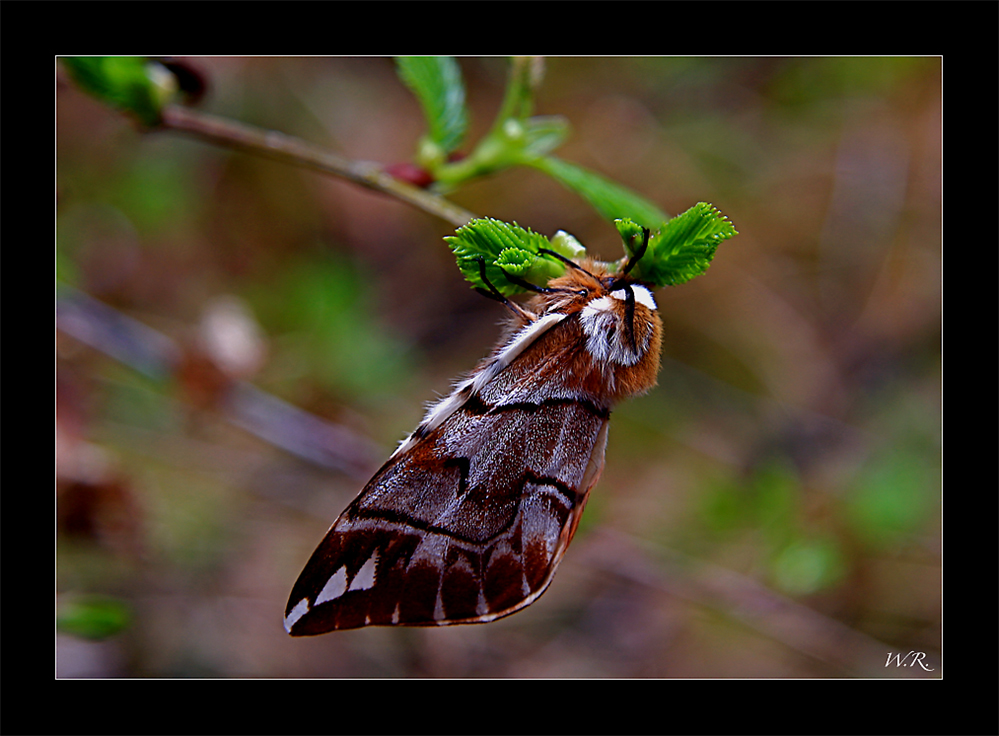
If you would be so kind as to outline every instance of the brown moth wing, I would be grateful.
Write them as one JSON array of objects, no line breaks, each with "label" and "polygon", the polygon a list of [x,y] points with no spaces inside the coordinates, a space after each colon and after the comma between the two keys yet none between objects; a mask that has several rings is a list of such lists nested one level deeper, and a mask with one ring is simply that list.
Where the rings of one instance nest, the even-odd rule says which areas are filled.
[{"label": "brown moth wing", "polygon": [[386,463],[332,526],[294,586],[286,613],[286,626],[292,635],[309,635],[369,625],[437,625],[492,621],[529,605],[545,590],[575,531],[588,494],[602,471],[609,415],[600,373],[583,347],[578,320],[572,316],[555,325],[422,438]]}]

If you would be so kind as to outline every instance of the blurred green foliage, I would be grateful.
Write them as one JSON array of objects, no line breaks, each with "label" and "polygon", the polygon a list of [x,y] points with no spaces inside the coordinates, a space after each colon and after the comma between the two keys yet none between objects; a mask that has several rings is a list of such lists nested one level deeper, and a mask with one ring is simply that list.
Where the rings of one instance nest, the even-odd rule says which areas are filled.
[{"label": "blurred green foliage", "polygon": [[878,454],[862,467],[850,484],[845,498],[847,515],[851,528],[863,542],[876,549],[895,547],[918,533],[932,517],[932,512],[939,500],[940,467],[932,458],[920,453],[901,449],[892,449],[886,453]]},{"label": "blurred green foliage", "polygon": [[702,521],[718,540],[738,534],[758,537],[757,557],[750,563],[763,570],[768,579],[782,591],[796,595],[813,593],[835,582],[842,571],[841,553],[835,539],[818,537],[809,529],[801,507],[803,490],[796,473],[785,465],[773,464],[757,469],[745,482],[732,477],[717,481],[701,501]]},{"label": "blurred green foliage", "polygon": [[162,106],[172,95],[175,90],[170,73],[154,61],[141,57],[118,56],[114,57],[62,57],[61,61],[72,77],[83,89],[111,106],[134,115],[145,125],[154,125],[159,122]]},{"label": "blurred green foliage", "polygon": [[818,105],[823,108],[832,100],[843,98],[874,97],[893,94],[897,90],[904,89],[909,81],[918,79],[930,67],[937,62],[933,57],[817,57],[799,65],[787,66],[784,73],[776,77],[771,89],[775,100],[784,105],[795,106],[803,113],[809,105]]},{"label": "blurred green foliage", "polygon": [[293,383],[309,376],[344,397],[360,401],[395,391],[405,380],[413,358],[405,343],[380,325],[379,316],[367,286],[372,281],[344,258],[328,252],[316,258],[291,259],[284,264],[280,273],[246,285],[244,293],[261,322],[281,347],[274,370],[282,383]]},{"label": "blurred green foliage", "polygon": [[121,180],[113,183],[107,193],[107,202],[127,213],[135,226],[149,232],[163,232],[178,226],[177,212],[187,213],[188,218],[196,219],[203,207],[203,200],[200,196],[196,169],[192,169],[191,161],[181,156],[168,157],[151,155],[142,157],[123,171]]},{"label": "blurred green foliage", "polygon": [[98,640],[114,635],[129,625],[132,619],[132,613],[128,604],[118,599],[104,596],[74,596],[60,601],[56,621],[58,631],[87,639]]}]

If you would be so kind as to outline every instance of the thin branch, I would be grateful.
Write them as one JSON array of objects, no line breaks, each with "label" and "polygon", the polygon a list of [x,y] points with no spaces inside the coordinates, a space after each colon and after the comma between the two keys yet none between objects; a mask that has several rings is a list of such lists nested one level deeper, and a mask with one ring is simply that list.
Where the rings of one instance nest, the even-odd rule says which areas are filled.
[{"label": "thin branch", "polygon": [[[319,467],[335,470],[362,481],[369,479],[383,453],[382,447],[350,429],[302,410],[243,381],[233,381],[218,407],[221,414],[234,425]],[[145,375],[157,380],[165,380],[176,375],[184,349],[170,338],[65,284],[59,284],[57,292],[57,329]]]},{"label": "thin branch", "polygon": [[399,180],[384,171],[381,165],[377,163],[347,159],[301,140],[275,131],[269,131],[186,108],[171,105],[163,109],[161,129],[182,133],[219,145],[346,179],[362,186],[399,199],[459,227],[474,219],[475,215],[437,195]]}]

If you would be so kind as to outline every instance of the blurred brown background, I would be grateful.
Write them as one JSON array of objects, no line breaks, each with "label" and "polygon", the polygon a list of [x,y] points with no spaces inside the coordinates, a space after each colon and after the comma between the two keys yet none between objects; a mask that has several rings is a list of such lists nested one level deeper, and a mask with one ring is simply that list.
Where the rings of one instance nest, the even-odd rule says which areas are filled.
[{"label": "blurred brown background", "polygon": [[[61,299],[73,300],[75,328],[58,332],[58,675],[161,677],[940,677],[941,62],[939,58],[549,58],[535,113],[565,115],[574,133],[556,154],[627,185],[673,214],[708,200],[731,219],[741,235],[722,244],[706,276],[656,294],[665,327],[664,362],[657,389],[614,412],[606,469],[550,591],[526,611],[492,624],[438,629],[367,629],[298,640],[285,635],[281,619],[291,585],[331,522],[437,396],[493,346],[503,310],[467,288],[442,240],[454,228],[395,200],[335,179],[162,132],[145,134],[62,79],[57,88],[57,259]],[[296,136],[352,158],[391,164],[410,160],[423,125],[417,104],[384,58],[202,58],[188,60],[209,80],[202,110]],[[517,169],[471,184],[450,197],[475,214],[515,221],[547,235],[564,228],[604,259],[620,257],[619,237],[583,201],[536,171]],[[222,408],[220,389],[235,377],[330,424],[306,436],[256,416],[275,436],[256,437]],[[470,143],[486,131],[500,103],[508,64],[502,58],[461,58],[472,116]],[[118,361],[86,338],[101,323],[127,359]],[[288,450],[325,442],[347,460],[309,459]],[[923,652],[928,668],[884,665],[891,653]],[[139,340],[112,327],[120,316],[155,331]]]}]

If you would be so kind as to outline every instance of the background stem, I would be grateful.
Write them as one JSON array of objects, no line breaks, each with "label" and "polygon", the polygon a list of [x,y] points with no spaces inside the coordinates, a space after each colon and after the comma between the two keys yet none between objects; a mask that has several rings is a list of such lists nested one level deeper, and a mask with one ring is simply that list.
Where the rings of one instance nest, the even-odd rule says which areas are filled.
[{"label": "background stem", "polygon": [[346,179],[367,188],[378,191],[406,202],[457,227],[464,225],[476,216],[442,197],[399,180],[387,173],[377,163],[347,159],[303,141],[276,131],[269,131],[186,108],[171,105],[164,108],[160,128],[182,133],[223,146]]}]

